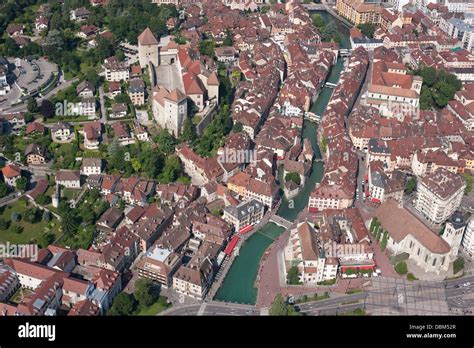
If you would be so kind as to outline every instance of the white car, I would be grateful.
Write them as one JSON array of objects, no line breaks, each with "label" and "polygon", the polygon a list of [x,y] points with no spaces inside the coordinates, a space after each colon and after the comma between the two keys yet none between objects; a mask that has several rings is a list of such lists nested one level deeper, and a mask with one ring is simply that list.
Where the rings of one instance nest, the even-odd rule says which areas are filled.
[{"label": "white car", "polygon": [[467,282],[463,284],[466,288],[467,287],[471,285],[471,283],[469,282]]}]

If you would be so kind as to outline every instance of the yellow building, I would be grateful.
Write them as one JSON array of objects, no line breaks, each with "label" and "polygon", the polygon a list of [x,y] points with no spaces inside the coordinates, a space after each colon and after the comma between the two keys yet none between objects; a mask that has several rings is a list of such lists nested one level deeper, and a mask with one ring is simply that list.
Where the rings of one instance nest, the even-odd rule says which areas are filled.
[{"label": "yellow building", "polygon": [[356,25],[367,23],[371,23],[378,24],[380,21],[380,17],[382,9],[381,5],[370,3],[365,3],[364,0],[337,0],[336,5],[336,10],[338,14],[350,21]]}]

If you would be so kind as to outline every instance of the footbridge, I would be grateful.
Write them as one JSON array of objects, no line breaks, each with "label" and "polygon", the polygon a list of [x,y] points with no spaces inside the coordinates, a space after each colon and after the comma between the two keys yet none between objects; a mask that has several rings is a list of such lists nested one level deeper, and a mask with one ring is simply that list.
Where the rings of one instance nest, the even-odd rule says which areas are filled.
[{"label": "footbridge", "polygon": [[284,229],[289,229],[292,225],[293,223],[277,215],[273,215],[269,220],[269,222],[272,222],[279,226],[286,228]]}]

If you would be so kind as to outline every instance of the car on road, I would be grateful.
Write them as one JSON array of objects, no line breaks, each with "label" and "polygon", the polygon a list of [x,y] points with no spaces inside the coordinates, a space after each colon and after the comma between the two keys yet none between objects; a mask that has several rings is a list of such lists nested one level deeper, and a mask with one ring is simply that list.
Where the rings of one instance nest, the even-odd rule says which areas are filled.
[{"label": "car on road", "polygon": [[460,286],[461,285],[457,284],[453,287],[458,288],[460,288]]},{"label": "car on road", "polygon": [[469,282],[467,282],[463,284],[466,288],[467,287],[471,285],[471,283]]}]

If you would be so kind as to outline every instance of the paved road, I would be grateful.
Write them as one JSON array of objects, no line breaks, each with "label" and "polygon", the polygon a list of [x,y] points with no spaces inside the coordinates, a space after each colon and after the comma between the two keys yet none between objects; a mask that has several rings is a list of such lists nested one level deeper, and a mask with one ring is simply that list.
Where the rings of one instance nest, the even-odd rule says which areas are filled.
[{"label": "paved road", "polygon": [[221,302],[209,302],[209,303],[186,305],[187,306],[174,307],[166,311],[159,314],[160,315],[171,315],[175,316],[180,315],[202,315],[206,316],[213,315],[240,316],[260,315],[260,312],[254,306],[233,304]]},{"label": "paved road", "polygon": [[[396,302],[389,300],[387,296],[396,296],[396,290],[400,291],[399,286],[395,286],[380,290],[376,290],[346,295],[342,295],[323,300],[294,305],[297,310],[308,315],[333,315],[352,311],[358,308],[365,309],[369,312],[374,309],[386,308],[394,311],[398,310],[400,306]],[[469,275],[463,278],[444,281],[432,282],[410,282],[409,284],[415,286],[418,284],[422,287],[426,287],[439,290],[444,302],[452,309],[462,309],[468,314],[474,307],[474,275]],[[260,311],[253,306],[211,301],[211,302],[174,307],[169,310],[162,313],[159,315],[220,315],[239,316],[260,315]],[[413,294],[412,299],[416,302],[422,303],[431,301],[431,298],[426,298],[424,292]]]},{"label": "paved road", "polygon": [[316,310],[320,310],[324,308],[336,307],[348,302],[363,300],[368,295],[365,293],[357,293],[349,295],[346,296],[342,296],[325,300],[323,300],[296,305],[295,304],[295,308],[301,312],[312,312]]},{"label": "paved road", "polygon": [[103,124],[105,124],[107,120],[106,116],[107,114],[106,108],[105,105],[104,91],[103,86],[100,86],[99,88],[99,92],[101,108],[101,115],[100,122]]}]

